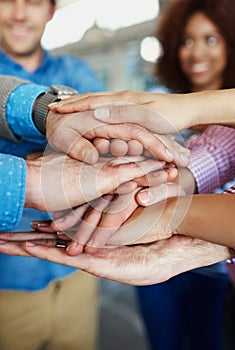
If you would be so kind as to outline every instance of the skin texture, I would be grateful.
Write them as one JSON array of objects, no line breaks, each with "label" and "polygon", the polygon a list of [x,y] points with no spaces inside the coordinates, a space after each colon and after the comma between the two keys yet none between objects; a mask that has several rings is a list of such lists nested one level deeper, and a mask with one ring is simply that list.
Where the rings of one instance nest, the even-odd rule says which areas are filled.
[{"label": "skin texture", "polygon": [[[100,249],[95,252],[89,253],[89,249],[78,256],[72,257],[67,254],[64,248],[55,248],[46,246],[37,246],[32,241],[27,243],[11,242],[3,243],[1,240],[0,251],[3,253],[22,256],[33,256],[78,268],[100,277],[114,280],[123,283],[134,285],[148,285],[163,282],[178,274],[200,266],[206,266],[230,258],[231,254],[227,248],[222,246],[199,240],[183,236],[175,236],[168,239],[145,245],[126,246],[113,249]],[[30,237],[30,232],[26,234]]]},{"label": "skin texture", "polygon": [[26,160],[27,166],[27,178],[26,189],[25,206],[45,211],[54,211],[66,209],[79,205],[99,197],[116,189],[121,184],[145,175],[150,172],[158,170],[162,165],[158,161],[151,159],[146,160],[142,158],[109,158],[101,159],[92,166],[86,164],[75,160],[63,154],[55,153],[44,154],[36,154]]},{"label": "skin texture", "polygon": [[[128,141],[136,140],[150,155],[167,162],[173,161],[180,166],[186,166],[189,161],[189,151],[172,140],[165,136],[154,135],[143,127],[131,124],[121,124],[114,128],[113,126],[102,122],[95,118],[90,111],[85,111],[81,113],[65,114],[55,114],[50,112],[47,118],[47,138],[49,143],[54,149],[63,151],[73,158],[84,161],[91,164],[95,163],[98,159],[99,154],[95,147],[89,142],[95,139],[102,137],[103,139],[110,140],[117,138]],[[124,155],[127,150],[127,148],[124,153],[118,154],[120,156]]]},{"label": "skin texture", "polygon": [[54,111],[62,113],[69,113],[87,110],[90,110],[90,114],[105,123],[117,124],[118,123],[132,123],[144,126],[153,132],[164,134],[171,134],[192,126],[200,124],[213,124],[234,125],[235,108],[233,103],[235,94],[235,89],[227,89],[229,90],[208,91],[186,94],[163,94],[147,92],[124,91],[116,92],[92,93],[77,95],[69,98],[65,101],[54,103],[50,108]]}]

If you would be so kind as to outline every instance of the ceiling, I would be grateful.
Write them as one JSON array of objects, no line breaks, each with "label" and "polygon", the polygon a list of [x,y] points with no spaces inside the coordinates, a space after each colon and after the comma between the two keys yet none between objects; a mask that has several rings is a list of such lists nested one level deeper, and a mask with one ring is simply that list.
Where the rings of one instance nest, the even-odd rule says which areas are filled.
[{"label": "ceiling", "polygon": [[[57,0],[58,6],[60,7],[65,6],[75,1],[81,1],[79,0]],[[168,1],[169,0],[159,0],[160,7]],[[82,0],[84,1],[86,0]]]}]

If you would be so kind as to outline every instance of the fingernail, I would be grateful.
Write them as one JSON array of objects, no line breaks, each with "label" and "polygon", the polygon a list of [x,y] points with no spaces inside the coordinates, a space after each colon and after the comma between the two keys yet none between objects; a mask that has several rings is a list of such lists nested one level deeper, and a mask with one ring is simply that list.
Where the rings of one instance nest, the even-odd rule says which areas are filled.
[{"label": "fingernail", "polygon": [[87,150],[87,149],[83,151],[82,158],[84,162],[90,164],[94,164],[98,159],[98,154],[97,150],[93,149],[94,150]]},{"label": "fingernail", "polygon": [[98,108],[100,109],[95,109],[94,112],[94,116],[98,119],[106,119],[110,118],[110,112],[108,108]]},{"label": "fingernail", "polygon": [[150,197],[149,192],[145,191],[141,192],[139,192],[138,195],[138,199],[141,203],[146,204],[148,204],[150,199]]},{"label": "fingernail", "polygon": [[77,248],[78,244],[78,242],[74,241],[72,241],[69,245],[66,250],[66,252],[70,252]]},{"label": "fingernail", "polygon": [[26,243],[26,246],[33,247],[35,246],[34,242],[33,244],[32,241],[26,241],[25,245]]},{"label": "fingernail", "polygon": [[49,227],[51,223],[51,219],[50,221],[33,221],[31,222],[31,226],[36,227]]}]

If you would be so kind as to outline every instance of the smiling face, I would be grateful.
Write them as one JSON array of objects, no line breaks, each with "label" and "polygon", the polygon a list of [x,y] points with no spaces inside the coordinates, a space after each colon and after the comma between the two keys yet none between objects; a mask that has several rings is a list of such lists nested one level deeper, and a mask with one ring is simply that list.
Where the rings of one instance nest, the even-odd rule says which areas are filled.
[{"label": "smiling face", "polygon": [[46,23],[51,19],[55,11],[55,7],[50,0],[0,0],[0,34],[1,46],[5,53],[15,60],[23,56],[30,56],[41,51],[40,41],[44,31]]},{"label": "smiling face", "polygon": [[179,59],[182,70],[191,83],[192,91],[199,91],[213,89],[220,89],[223,84],[223,75],[227,62],[227,52],[226,43],[215,24],[206,16],[202,13],[198,12],[191,17],[186,24],[182,40],[182,44],[179,50]]}]

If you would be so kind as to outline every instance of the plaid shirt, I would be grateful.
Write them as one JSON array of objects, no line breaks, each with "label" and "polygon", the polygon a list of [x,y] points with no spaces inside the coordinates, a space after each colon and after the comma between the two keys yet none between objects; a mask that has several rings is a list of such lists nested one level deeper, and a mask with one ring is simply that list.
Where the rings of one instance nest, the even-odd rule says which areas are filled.
[{"label": "plaid shirt", "polygon": [[187,146],[191,151],[191,163],[189,168],[193,174],[197,185],[198,193],[212,193],[218,188],[223,186],[227,182],[235,178],[235,129],[217,125],[210,125],[203,133],[194,136],[189,139]]}]

